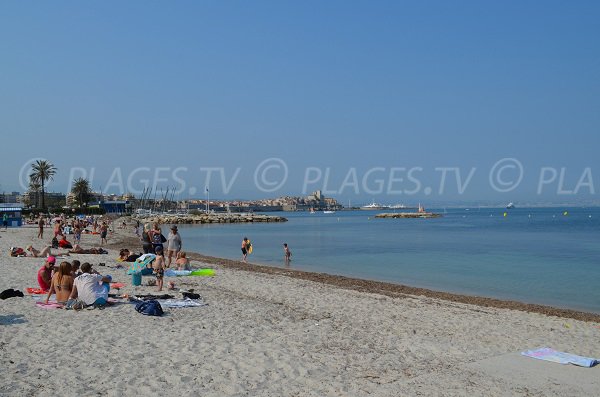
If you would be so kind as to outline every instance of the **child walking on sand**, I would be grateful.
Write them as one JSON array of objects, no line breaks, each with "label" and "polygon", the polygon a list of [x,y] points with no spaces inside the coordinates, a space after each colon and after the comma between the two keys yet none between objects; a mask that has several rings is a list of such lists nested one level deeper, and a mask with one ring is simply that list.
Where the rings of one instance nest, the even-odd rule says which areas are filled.
[{"label": "child walking on sand", "polygon": [[165,266],[165,262],[163,254],[163,248],[156,248],[156,258],[153,265],[154,273],[157,281],[158,291],[162,291],[164,278]]}]

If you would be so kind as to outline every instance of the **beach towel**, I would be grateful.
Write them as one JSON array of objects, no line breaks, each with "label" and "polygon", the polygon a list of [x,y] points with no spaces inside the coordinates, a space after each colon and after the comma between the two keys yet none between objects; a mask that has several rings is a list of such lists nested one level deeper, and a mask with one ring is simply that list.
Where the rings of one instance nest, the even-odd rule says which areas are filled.
[{"label": "beach towel", "polygon": [[521,352],[522,355],[529,357],[561,364],[571,364],[584,367],[592,367],[600,362],[600,360],[592,358],[584,357],[573,354],[558,351],[545,347],[537,349]]},{"label": "beach towel", "polygon": [[194,307],[198,307],[207,306],[207,304],[200,300],[194,300],[188,298],[184,299],[176,299],[158,300],[161,306],[169,308],[177,308]]},{"label": "beach towel", "polygon": [[165,272],[165,276],[169,277],[184,276],[189,276],[191,273],[191,271],[187,270],[179,270],[169,269]]},{"label": "beach towel", "polygon": [[119,289],[124,287],[125,285],[124,283],[120,283],[114,282],[116,283],[110,283],[110,287],[115,289]]}]

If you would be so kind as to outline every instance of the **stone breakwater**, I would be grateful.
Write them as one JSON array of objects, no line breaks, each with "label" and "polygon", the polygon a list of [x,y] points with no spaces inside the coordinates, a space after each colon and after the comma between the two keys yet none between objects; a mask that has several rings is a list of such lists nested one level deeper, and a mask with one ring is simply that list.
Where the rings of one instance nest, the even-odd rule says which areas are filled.
[{"label": "stone breakwater", "polygon": [[442,216],[441,214],[425,212],[418,213],[416,212],[409,212],[405,213],[385,213],[377,214],[374,218],[437,218]]},{"label": "stone breakwater", "polygon": [[287,222],[286,218],[278,216],[267,215],[261,214],[233,213],[227,214],[217,213],[215,214],[187,215],[160,215],[140,216],[134,217],[142,222],[147,223],[172,224],[198,224],[221,223],[238,223],[261,222]]}]

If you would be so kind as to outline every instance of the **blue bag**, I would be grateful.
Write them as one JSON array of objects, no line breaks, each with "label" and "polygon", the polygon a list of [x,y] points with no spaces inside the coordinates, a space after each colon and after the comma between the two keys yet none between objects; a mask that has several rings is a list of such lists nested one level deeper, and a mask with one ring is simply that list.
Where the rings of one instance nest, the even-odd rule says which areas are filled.
[{"label": "blue bag", "polygon": [[159,302],[155,300],[151,300],[147,301],[142,301],[137,303],[135,307],[136,311],[142,314],[152,316],[160,316],[164,314],[164,312]]}]

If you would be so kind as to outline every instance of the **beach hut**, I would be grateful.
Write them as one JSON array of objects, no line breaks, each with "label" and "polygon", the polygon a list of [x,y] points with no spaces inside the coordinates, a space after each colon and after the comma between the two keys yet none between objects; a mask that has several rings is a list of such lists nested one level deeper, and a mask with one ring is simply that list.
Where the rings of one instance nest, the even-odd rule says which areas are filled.
[{"label": "beach hut", "polygon": [[12,204],[4,203],[0,205],[0,220],[4,219],[4,215],[7,215],[7,225],[10,227],[18,227],[22,226],[22,209],[21,205],[17,204]]}]

